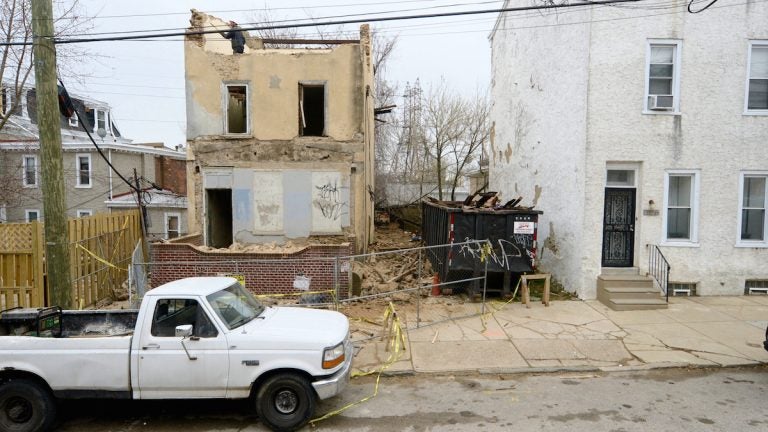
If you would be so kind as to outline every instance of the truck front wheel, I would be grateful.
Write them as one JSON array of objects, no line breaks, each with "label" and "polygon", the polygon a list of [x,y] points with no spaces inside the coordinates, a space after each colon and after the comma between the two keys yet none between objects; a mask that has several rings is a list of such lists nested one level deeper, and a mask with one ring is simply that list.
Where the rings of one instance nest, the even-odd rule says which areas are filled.
[{"label": "truck front wheel", "polygon": [[307,423],[314,412],[315,406],[315,394],[309,382],[304,378],[295,374],[280,374],[268,378],[259,388],[255,402],[257,413],[262,422],[275,431],[295,431]]},{"label": "truck front wheel", "polygon": [[24,379],[15,379],[0,385],[0,430],[10,432],[30,432],[49,430],[55,417],[56,405],[49,391],[33,381]]}]

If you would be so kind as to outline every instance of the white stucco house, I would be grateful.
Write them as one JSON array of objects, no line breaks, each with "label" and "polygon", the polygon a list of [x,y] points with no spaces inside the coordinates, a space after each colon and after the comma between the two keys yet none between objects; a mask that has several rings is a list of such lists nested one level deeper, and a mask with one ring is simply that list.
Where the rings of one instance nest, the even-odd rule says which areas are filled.
[{"label": "white stucco house", "polygon": [[[689,14],[683,1],[676,6],[652,1],[615,6],[593,6],[522,13],[501,13],[490,36],[492,51],[492,137],[490,147],[490,188],[511,196],[523,195],[525,203],[545,212],[539,227],[540,266],[584,300],[598,297],[598,278],[619,268],[642,278],[650,271],[649,256],[657,247],[670,264],[669,282],[673,288],[692,288],[697,295],[739,295],[768,284],[768,224],[766,215],[768,171],[768,3],[752,0],[744,2],[719,2],[700,14]],[[521,6],[506,0],[505,7]]]}]

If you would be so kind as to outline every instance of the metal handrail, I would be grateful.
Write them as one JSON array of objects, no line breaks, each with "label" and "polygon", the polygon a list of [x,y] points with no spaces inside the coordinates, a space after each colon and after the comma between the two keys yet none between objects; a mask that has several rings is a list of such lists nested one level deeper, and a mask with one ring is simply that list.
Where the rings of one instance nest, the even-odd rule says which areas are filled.
[{"label": "metal handrail", "polygon": [[669,263],[657,245],[653,244],[649,244],[650,248],[649,255],[649,274],[655,279],[662,291],[662,292],[666,297],[666,301],[669,302],[669,292],[668,288],[669,280],[669,274],[671,267]]}]

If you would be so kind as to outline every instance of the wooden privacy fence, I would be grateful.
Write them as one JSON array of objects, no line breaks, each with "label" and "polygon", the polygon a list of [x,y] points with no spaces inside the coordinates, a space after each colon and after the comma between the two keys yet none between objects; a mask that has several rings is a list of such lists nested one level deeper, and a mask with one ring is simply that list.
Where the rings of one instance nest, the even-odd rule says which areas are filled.
[{"label": "wooden privacy fence", "polygon": [[29,223],[22,223],[0,224],[0,310],[20,306],[24,307],[43,306],[45,300],[44,296],[43,257],[44,253],[42,229],[42,225],[36,221]]},{"label": "wooden privacy fence", "polygon": [[[69,246],[72,283],[72,304],[79,309],[92,305],[119,290],[127,278],[127,271],[134,247],[141,237],[139,212],[135,210],[120,213],[100,214],[84,218],[68,219]],[[48,306],[47,300],[50,287],[45,286],[43,225],[37,222],[23,224],[0,224],[0,310],[18,306],[25,307],[35,307]]]}]

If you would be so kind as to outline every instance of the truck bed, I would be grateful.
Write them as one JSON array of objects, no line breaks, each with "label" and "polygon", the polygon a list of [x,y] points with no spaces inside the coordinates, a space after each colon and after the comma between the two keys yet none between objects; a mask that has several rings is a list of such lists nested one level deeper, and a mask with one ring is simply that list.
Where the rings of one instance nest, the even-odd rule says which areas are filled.
[{"label": "truck bed", "polygon": [[[38,331],[37,321],[30,316],[35,315],[36,309],[16,309],[4,312],[0,317],[0,336],[32,336],[62,338],[105,336],[119,336],[132,334],[137,320],[138,310],[103,310],[95,311],[89,310],[81,311],[69,310],[61,311],[60,315],[56,314],[48,314],[45,319],[52,319],[55,324],[46,326],[46,331]],[[61,324],[61,332],[59,333],[59,320]]]}]

